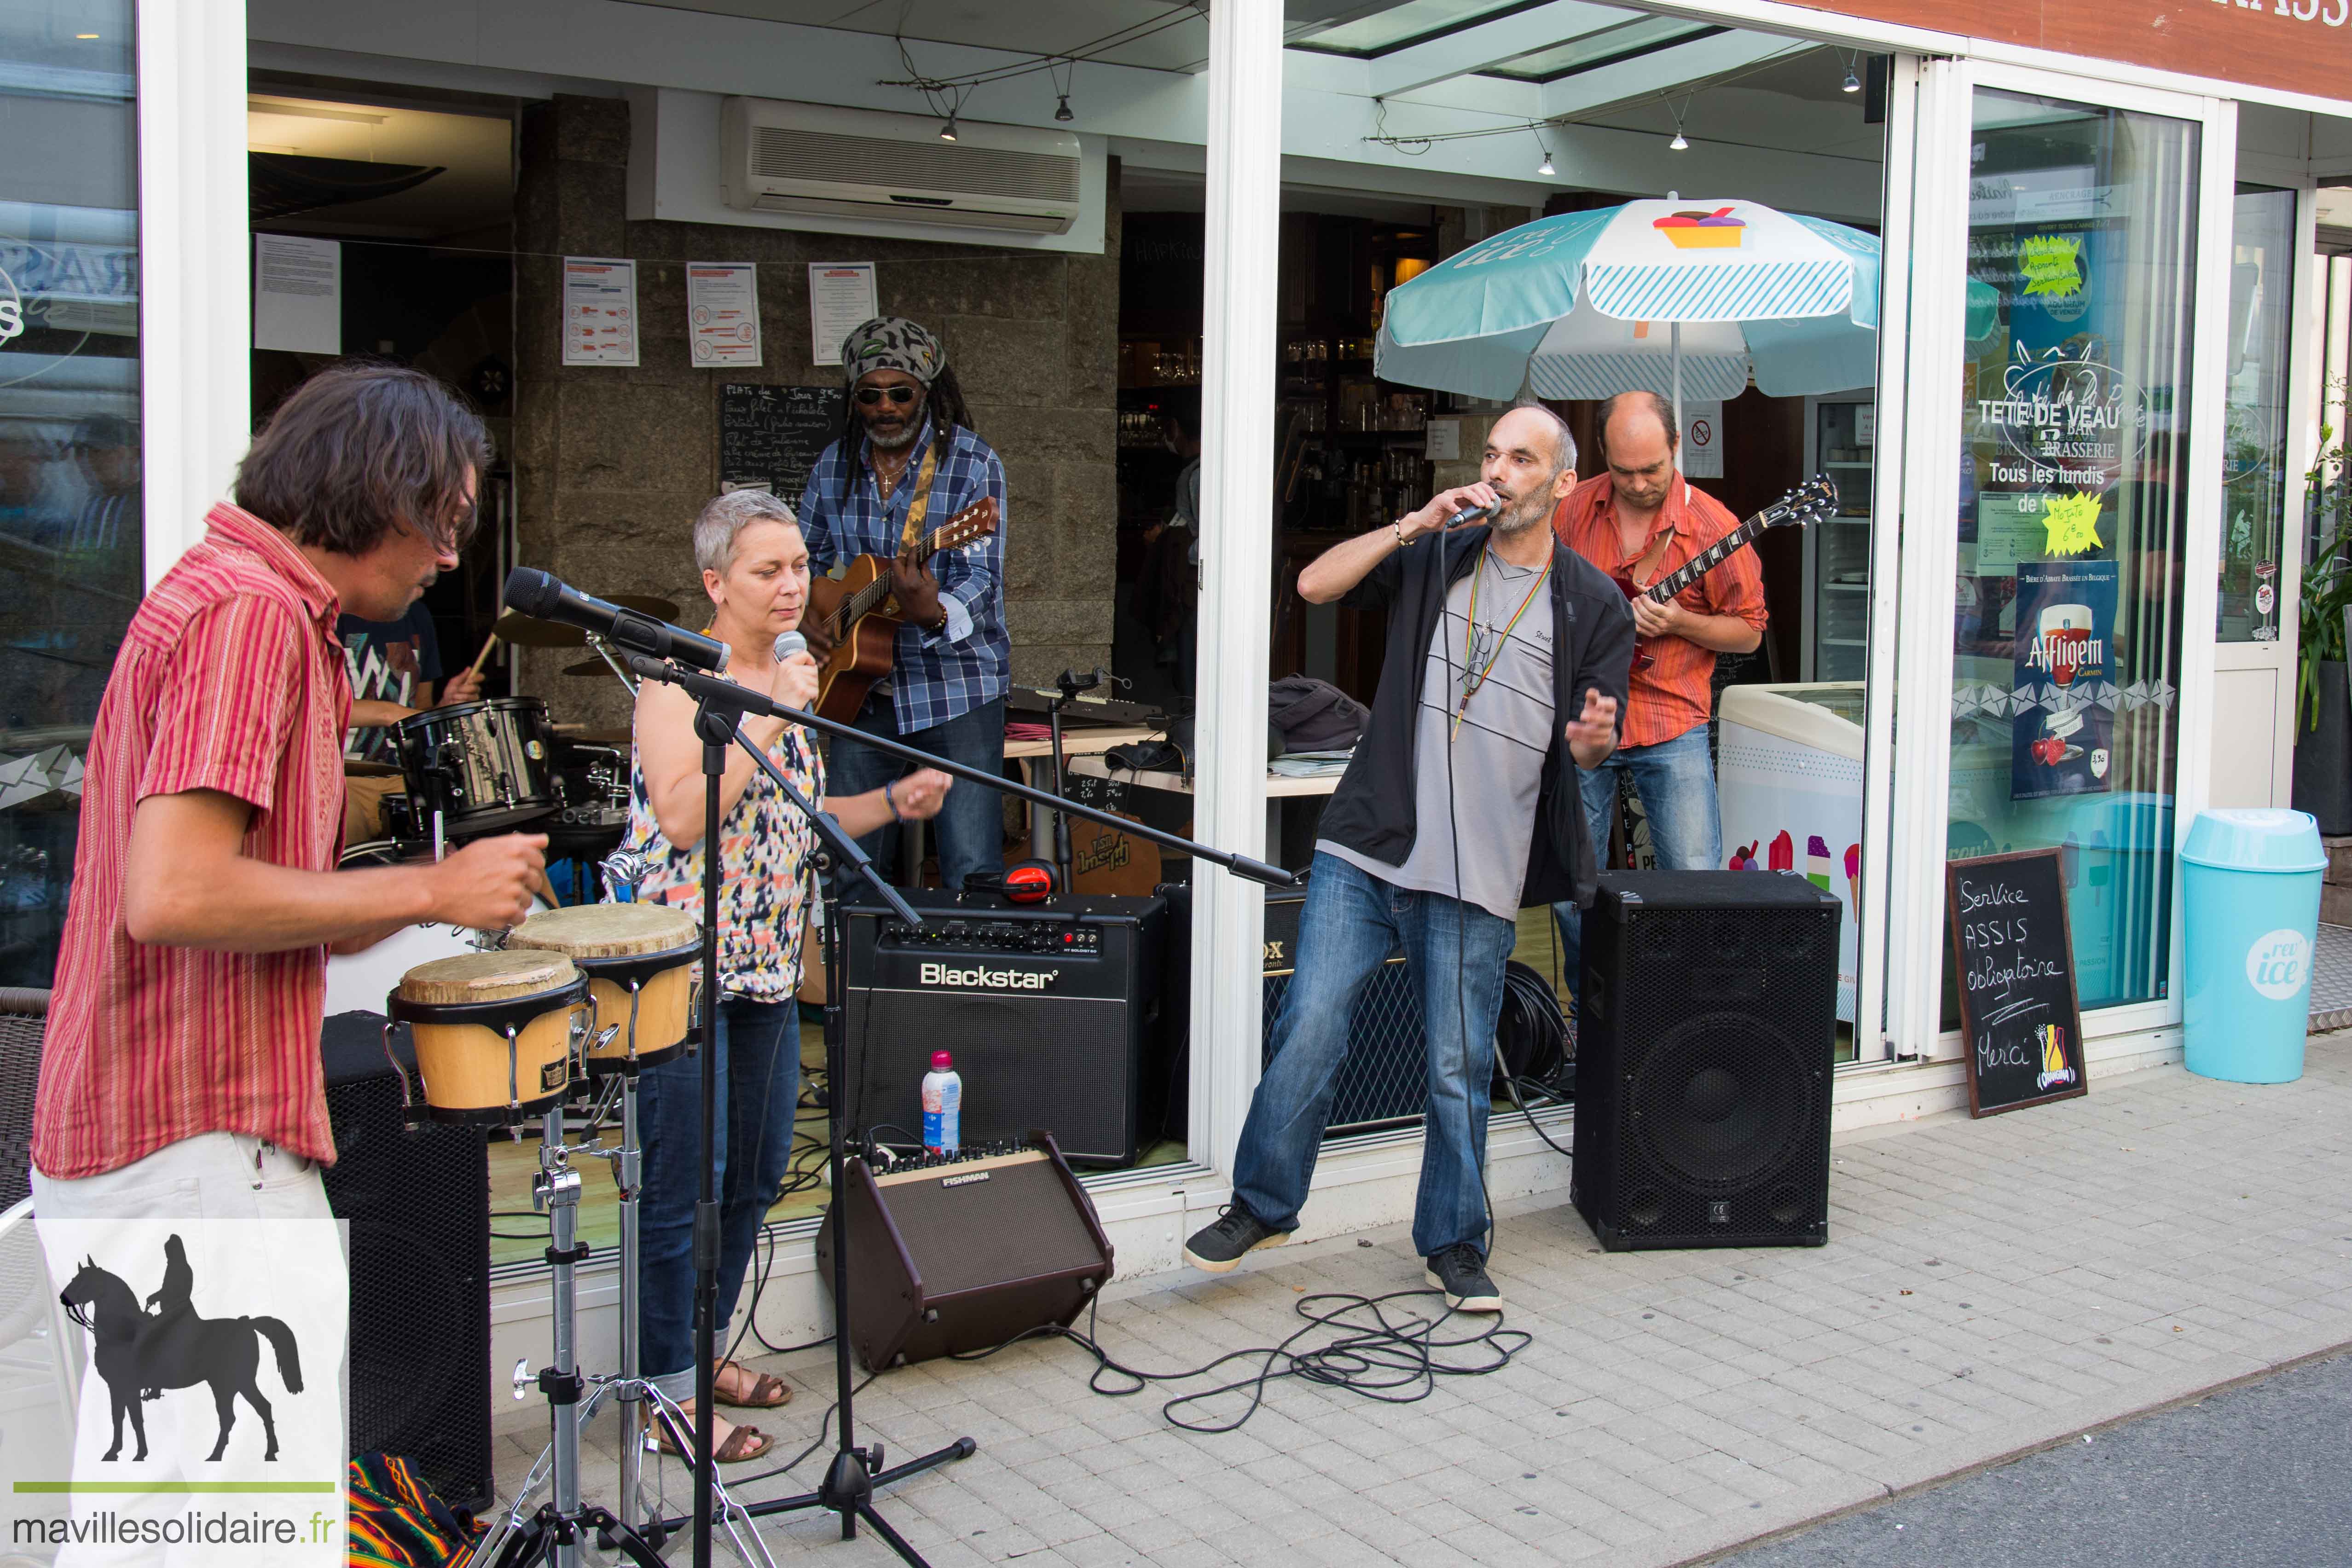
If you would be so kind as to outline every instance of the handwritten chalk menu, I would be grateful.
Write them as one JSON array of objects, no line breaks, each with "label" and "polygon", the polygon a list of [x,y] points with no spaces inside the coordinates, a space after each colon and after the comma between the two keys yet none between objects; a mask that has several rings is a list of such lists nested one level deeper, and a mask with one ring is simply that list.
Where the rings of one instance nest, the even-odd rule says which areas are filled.
[{"label": "handwritten chalk menu", "polygon": [[719,477],[722,488],[764,486],[788,504],[797,507],[810,473],[824,449],[838,434],[842,395],[839,387],[720,383]]},{"label": "handwritten chalk menu", "polygon": [[2083,1094],[2087,1091],[2061,851],[2054,848],[1948,862],[1947,888],[1972,1115],[1983,1116]]}]

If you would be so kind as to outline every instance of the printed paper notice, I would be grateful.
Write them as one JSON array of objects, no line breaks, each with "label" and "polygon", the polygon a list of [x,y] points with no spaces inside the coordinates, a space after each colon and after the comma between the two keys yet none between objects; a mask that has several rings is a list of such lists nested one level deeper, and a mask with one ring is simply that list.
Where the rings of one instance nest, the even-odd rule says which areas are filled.
[{"label": "printed paper notice", "polygon": [[700,368],[760,367],[761,351],[755,263],[689,262],[687,266],[687,302],[692,363]]},{"label": "printed paper notice", "polygon": [[563,262],[562,303],[563,365],[635,367],[640,364],[635,261],[567,256]]},{"label": "printed paper notice", "polygon": [[840,365],[842,342],[853,329],[879,314],[873,262],[809,263],[809,291],[812,325],[812,364]]},{"label": "printed paper notice", "polygon": [[1682,405],[1683,434],[1681,447],[1681,471],[1686,478],[1719,478],[1723,476],[1722,435],[1722,403],[1720,400],[1685,400]]},{"label": "printed paper notice", "polygon": [[335,356],[341,354],[341,246],[339,242],[271,234],[256,234],[254,349]]}]

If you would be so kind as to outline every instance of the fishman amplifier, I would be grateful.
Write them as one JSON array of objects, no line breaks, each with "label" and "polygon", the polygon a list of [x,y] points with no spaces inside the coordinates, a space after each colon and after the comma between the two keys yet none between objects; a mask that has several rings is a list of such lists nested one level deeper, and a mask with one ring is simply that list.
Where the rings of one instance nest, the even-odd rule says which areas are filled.
[{"label": "fishman amplifier", "polygon": [[966,1145],[1020,1141],[1032,1128],[1048,1131],[1071,1164],[1100,1167],[1131,1165],[1139,1154],[1139,1094],[1158,1009],[1164,910],[1160,898],[1058,896],[1016,906],[997,894],[912,889],[904,894],[924,921],[911,927],[881,906],[861,902],[845,906],[845,1113],[852,1131],[899,1145],[920,1141],[920,1083],[935,1050],[949,1050],[963,1083],[961,1137]]}]

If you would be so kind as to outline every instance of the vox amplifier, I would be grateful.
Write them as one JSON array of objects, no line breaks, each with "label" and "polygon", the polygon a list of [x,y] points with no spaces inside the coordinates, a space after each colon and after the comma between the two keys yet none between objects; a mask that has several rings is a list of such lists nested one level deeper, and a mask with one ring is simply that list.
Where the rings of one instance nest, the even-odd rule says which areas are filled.
[{"label": "vox amplifier", "polygon": [[845,1113],[849,1128],[888,1143],[919,1143],[920,1085],[935,1050],[950,1051],[963,1084],[961,1140],[967,1145],[1018,1142],[1034,1128],[1048,1132],[1072,1165],[1108,1167],[1132,1164],[1139,1153],[1139,1097],[1159,1007],[1164,907],[1160,898],[1060,896],[1017,906],[994,894],[912,889],[904,895],[924,920],[912,927],[878,904],[845,906]]}]

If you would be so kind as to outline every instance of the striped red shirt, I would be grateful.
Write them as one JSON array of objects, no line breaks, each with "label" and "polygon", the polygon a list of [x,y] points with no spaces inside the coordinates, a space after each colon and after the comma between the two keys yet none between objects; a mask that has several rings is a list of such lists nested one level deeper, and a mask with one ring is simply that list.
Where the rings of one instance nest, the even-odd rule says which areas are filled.
[{"label": "striped red shirt", "polygon": [[333,590],[282,533],[226,502],[208,514],[208,534],[161,579],[134,614],[108,683],[88,750],[75,872],[45,1038],[34,1123],[33,1162],[50,1179],[79,1179],[117,1169],[191,1136],[216,1131],[245,1133],[322,1163],[334,1158],[320,1055],[326,953],[321,946],[262,955],[136,944],[126,932],[121,899],[133,810],[145,798],[203,789],[226,792],[254,808],[242,852],[274,864],[326,872],[337,863],[342,810],[341,742],[351,702]]},{"label": "striped red shirt", "polygon": [[[1635,551],[1624,551],[1616,515],[1613,477],[1605,472],[1579,485],[1558,507],[1552,523],[1560,540],[1613,578],[1625,578],[1668,530],[1675,536],[1643,581],[1651,583],[1683,566],[1739,525],[1734,514],[1676,473],[1650,530]],[[1661,745],[1710,719],[1716,653],[1683,637],[1668,635],[1637,644],[1654,657],[1649,668],[1633,667],[1626,706],[1620,722],[1621,746]],[[1694,613],[1737,616],[1762,632],[1768,620],[1759,564],[1752,549],[1743,549],[1727,558],[1675,597],[1678,604]]]}]

